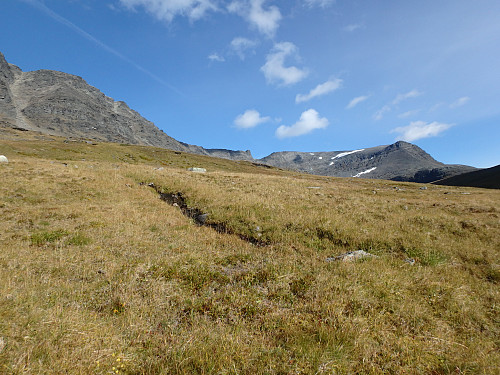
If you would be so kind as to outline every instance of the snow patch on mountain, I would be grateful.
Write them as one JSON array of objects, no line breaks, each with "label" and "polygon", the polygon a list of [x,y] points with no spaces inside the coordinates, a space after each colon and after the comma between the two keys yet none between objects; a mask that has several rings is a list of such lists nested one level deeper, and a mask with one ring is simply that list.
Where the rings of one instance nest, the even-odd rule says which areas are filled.
[{"label": "snow patch on mountain", "polygon": [[359,178],[357,177],[360,177],[362,175],[369,173],[377,169],[377,167],[372,167],[374,168],[371,168],[365,171],[359,173],[351,177]]},{"label": "snow patch on mountain", "polygon": [[331,158],[331,160],[333,160],[339,158],[355,153],[362,151],[364,151],[364,149],[360,149],[358,150],[351,151],[345,152],[339,153],[339,154]]}]

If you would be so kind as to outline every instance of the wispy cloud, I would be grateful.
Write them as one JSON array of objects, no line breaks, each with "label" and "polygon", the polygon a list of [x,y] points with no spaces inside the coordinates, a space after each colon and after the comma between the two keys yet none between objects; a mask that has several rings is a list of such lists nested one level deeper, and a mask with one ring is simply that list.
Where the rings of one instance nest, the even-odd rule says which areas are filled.
[{"label": "wispy cloud", "polygon": [[263,118],[257,110],[251,109],[240,115],[238,115],[234,121],[234,125],[238,128],[242,129],[246,129],[255,127],[260,124],[267,122],[271,120],[271,118],[267,116]]},{"label": "wispy cloud", "polygon": [[324,8],[331,5],[335,3],[335,0],[305,0],[305,4],[310,7],[319,6]]},{"label": "wispy cloud", "polygon": [[397,116],[400,118],[406,118],[414,116],[420,112],[420,110],[416,109],[418,110],[412,110],[402,113]]},{"label": "wispy cloud", "polygon": [[381,120],[386,113],[391,111],[391,107],[389,105],[385,105],[385,106],[378,110],[373,116],[374,120]]},{"label": "wispy cloud", "polygon": [[452,108],[452,109],[460,107],[464,105],[468,102],[469,102],[470,98],[468,97],[461,97],[451,104],[450,103],[450,108]]},{"label": "wispy cloud", "polygon": [[44,13],[56,21],[62,24],[109,53],[110,53],[122,60],[161,84],[169,88],[179,94],[184,95],[182,92],[172,85],[127,57],[108,45],[96,38],[67,19],[61,16],[46,6],[45,4],[38,0],[20,0],[31,5]]},{"label": "wispy cloud", "polygon": [[279,26],[279,24],[282,18],[281,12],[277,6],[273,5],[264,8],[264,4],[268,0],[250,0],[246,2],[238,0],[236,1],[232,1],[227,7],[228,10],[241,16],[261,33],[269,37],[274,37]]},{"label": "wispy cloud", "polygon": [[415,89],[403,94],[398,94],[394,100],[392,102],[393,105],[397,105],[403,101],[407,100],[408,99],[417,97],[423,94],[419,91]]},{"label": "wispy cloud", "polygon": [[352,32],[353,32],[359,29],[364,29],[365,27],[366,26],[362,23],[359,23],[355,24],[351,24],[346,26],[342,28],[343,31]]},{"label": "wispy cloud", "polygon": [[400,133],[396,139],[410,142],[418,140],[424,138],[433,137],[438,135],[453,126],[453,124],[440,123],[438,122],[427,123],[423,121],[417,121],[409,123],[410,125],[403,127],[399,127],[392,130],[391,129],[391,133]]},{"label": "wispy cloud", "polygon": [[367,100],[370,97],[367,95],[363,95],[365,96],[361,96],[353,98],[349,103],[346,108],[347,109],[351,109],[358,105],[359,104]]},{"label": "wispy cloud", "polygon": [[170,22],[177,16],[183,16],[187,17],[192,21],[200,19],[209,11],[214,11],[218,9],[213,0],[131,0],[119,0],[121,4],[128,8],[133,10],[138,7],[142,7],[149,13],[158,19],[163,21]]},{"label": "wispy cloud", "polygon": [[309,109],[301,114],[299,121],[294,124],[295,125],[289,126],[281,125],[276,131],[276,136],[279,138],[294,137],[310,133],[311,132],[316,129],[326,128],[329,124],[328,119],[324,118],[320,118],[318,112],[313,109]]},{"label": "wispy cloud", "polygon": [[374,119],[378,121],[382,119],[384,115],[392,110],[394,106],[397,106],[402,102],[409,99],[417,97],[423,94],[419,91],[415,89],[406,93],[400,94],[399,94],[393,99],[391,103],[386,105],[376,112],[373,116]]},{"label": "wispy cloud", "polygon": [[290,56],[292,57],[297,56],[297,47],[292,43],[288,42],[276,43],[273,48],[266,58],[266,63],[260,68],[269,83],[276,83],[284,85],[292,85],[302,80],[308,75],[308,71],[305,69],[300,69],[294,66],[285,67],[285,59]]},{"label": "wispy cloud", "polygon": [[253,51],[256,46],[257,46],[257,42],[246,38],[241,37],[237,37],[232,40],[230,44],[230,47],[233,52],[234,53],[242,60],[244,60],[246,55],[247,50],[248,51]]},{"label": "wispy cloud", "polygon": [[335,78],[336,79],[331,79],[324,83],[318,85],[307,94],[304,95],[299,93],[296,97],[296,103],[306,102],[316,97],[325,95],[334,91],[340,88],[343,82],[341,79]]},{"label": "wispy cloud", "polygon": [[224,57],[219,55],[218,53],[214,52],[208,56],[208,58],[210,61],[219,62],[223,62],[225,61]]}]

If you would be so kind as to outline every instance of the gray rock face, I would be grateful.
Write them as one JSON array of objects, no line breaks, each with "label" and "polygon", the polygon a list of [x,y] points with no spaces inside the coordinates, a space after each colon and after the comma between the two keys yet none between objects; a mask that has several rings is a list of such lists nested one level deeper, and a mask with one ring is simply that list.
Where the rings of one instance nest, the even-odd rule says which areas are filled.
[{"label": "gray rock face", "polygon": [[205,150],[210,156],[228,159],[233,160],[241,160],[252,161],[254,160],[250,150],[244,151],[236,151],[224,149],[205,149]]}]

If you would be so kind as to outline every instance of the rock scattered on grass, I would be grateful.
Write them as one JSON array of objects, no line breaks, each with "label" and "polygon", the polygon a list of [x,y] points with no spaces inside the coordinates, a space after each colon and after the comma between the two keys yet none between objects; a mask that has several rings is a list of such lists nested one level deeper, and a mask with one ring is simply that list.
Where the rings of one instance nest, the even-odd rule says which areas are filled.
[{"label": "rock scattered on grass", "polygon": [[378,256],[369,253],[363,250],[357,250],[355,251],[351,251],[334,257],[330,257],[326,259],[327,262],[338,261],[350,262],[365,258],[378,257]]},{"label": "rock scattered on grass", "polygon": [[0,163],[9,163],[8,158],[6,156],[2,155],[0,155]]},{"label": "rock scattered on grass", "polygon": [[204,168],[192,167],[188,169],[188,171],[200,173],[206,173],[206,169]]}]

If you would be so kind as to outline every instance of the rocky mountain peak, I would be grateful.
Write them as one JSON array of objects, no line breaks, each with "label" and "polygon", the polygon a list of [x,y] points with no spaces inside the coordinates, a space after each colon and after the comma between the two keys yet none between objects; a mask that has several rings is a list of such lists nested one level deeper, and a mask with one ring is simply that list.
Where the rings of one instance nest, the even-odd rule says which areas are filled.
[{"label": "rocky mountain peak", "polygon": [[12,82],[14,75],[12,71],[11,70],[10,65],[5,59],[4,55],[0,52],[0,80],[6,80],[10,82]]}]

